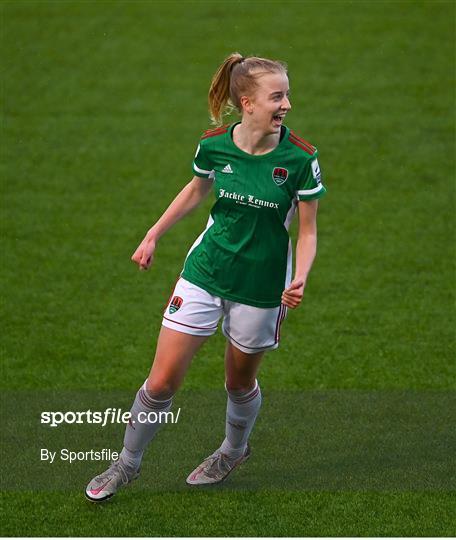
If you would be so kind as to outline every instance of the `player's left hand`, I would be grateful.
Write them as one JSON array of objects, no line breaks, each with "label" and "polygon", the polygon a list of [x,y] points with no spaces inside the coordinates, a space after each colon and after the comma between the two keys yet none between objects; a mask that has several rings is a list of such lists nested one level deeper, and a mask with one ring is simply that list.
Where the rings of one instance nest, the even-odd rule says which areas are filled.
[{"label": "player's left hand", "polygon": [[288,288],[283,291],[282,296],[282,303],[289,308],[294,309],[300,305],[303,296],[304,288],[304,282],[302,279],[298,279],[291,282]]}]

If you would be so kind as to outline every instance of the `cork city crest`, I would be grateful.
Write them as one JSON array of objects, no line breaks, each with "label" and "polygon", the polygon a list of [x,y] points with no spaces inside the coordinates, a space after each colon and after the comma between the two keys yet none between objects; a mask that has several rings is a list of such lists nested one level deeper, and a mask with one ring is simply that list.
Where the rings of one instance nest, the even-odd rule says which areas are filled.
[{"label": "cork city crest", "polygon": [[174,296],[171,301],[169,308],[169,313],[172,314],[179,310],[183,303],[183,299],[182,298],[178,296]]},{"label": "cork city crest", "polygon": [[284,168],[277,167],[273,169],[272,177],[275,183],[279,186],[283,184],[287,180],[288,176],[288,170]]}]

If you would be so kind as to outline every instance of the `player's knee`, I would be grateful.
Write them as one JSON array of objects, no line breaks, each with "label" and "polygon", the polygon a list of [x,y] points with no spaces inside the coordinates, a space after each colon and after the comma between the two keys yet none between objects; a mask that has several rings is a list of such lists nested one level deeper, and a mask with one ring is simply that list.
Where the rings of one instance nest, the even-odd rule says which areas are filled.
[{"label": "player's knee", "polygon": [[171,398],[176,393],[176,389],[173,384],[168,381],[154,378],[154,379],[149,378],[146,385],[147,391],[151,398],[159,400],[166,400]]},{"label": "player's knee", "polygon": [[254,376],[253,378],[235,379],[227,378],[225,383],[225,387],[228,393],[242,394],[247,393],[255,388],[256,380]]}]

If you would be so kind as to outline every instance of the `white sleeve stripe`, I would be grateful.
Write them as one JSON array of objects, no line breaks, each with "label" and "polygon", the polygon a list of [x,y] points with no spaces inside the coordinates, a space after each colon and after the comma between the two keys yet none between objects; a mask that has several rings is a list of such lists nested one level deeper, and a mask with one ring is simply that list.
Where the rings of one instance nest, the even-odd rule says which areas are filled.
[{"label": "white sleeve stripe", "polygon": [[201,169],[197,166],[195,162],[194,161],[193,166],[194,168],[196,172],[197,172],[209,175],[214,171],[210,171],[207,170]]},{"label": "white sleeve stripe", "polygon": [[299,190],[295,193],[298,195],[310,195],[319,192],[323,187],[322,183],[321,185],[320,183],[317,187],[309,190]]}]

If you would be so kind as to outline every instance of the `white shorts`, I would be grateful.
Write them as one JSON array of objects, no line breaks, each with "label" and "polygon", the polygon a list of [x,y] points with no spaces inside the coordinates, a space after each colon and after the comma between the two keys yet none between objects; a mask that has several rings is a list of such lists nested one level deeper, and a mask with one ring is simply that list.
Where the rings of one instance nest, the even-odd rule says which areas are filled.
[{"label": "white shorts", "polygon": [[162,325],[169,328],[185,333],[202,336],[209,336],[215,334],[220,319],[223,314],[222,332],[233,345],[242,351],[249,354],[277,348],[280,340],[280,326],[287,313],[287,307],[282,305],[272,308],[260,308],[231,301],[212,295],[201,288],[180,277],[168,302],[163,317]]}]

